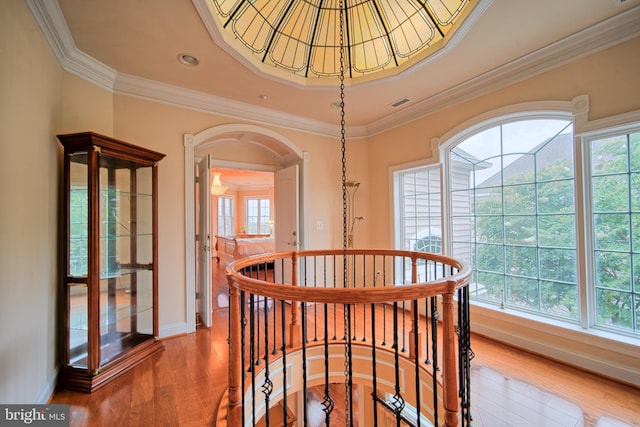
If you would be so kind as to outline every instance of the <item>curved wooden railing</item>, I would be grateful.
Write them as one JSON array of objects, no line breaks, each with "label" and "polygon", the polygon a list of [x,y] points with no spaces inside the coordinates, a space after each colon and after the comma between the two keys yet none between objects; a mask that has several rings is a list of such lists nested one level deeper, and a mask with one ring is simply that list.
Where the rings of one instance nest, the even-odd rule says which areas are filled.
[{"label": "curved wooden railing", "polygon": [[[366,425],[376,425],[383,412],[395,419],[398,425],[468,425],[470,421],[470,341],[468,284],[472,275],[469,266],[450,257],[422,252],[368,249],[337,249],[283,252],[238,260],[226,267],[229,290],[229,382],[227,421],[230,426],[253,425],[259,421],[268,426],[272,407],[279,403],[285,426],[291,413],[290,393],[299,388],[307,402],[307,389],[316,383],[324,387],[323,404],[326,424],[330,424],[335,403],[330,388],[341,369],[344,376],[346,420],[352,419],[354,376],[371,391],[371,402],[364,404],[371,409]],[[362,360],[362,351],[369,351],[368,364],[371,372],[365,373],[354,359]],[[306,426],[307,410],[304,404],[302,418]],[[303,372],[293,380],[293,370]],[[344,362],[336,369],[335,358]],[[410,365],[414,375],[405,375]],[[295,359],[301,366],[290,366]],[[322,363],[309,361],[323,359]]]}]

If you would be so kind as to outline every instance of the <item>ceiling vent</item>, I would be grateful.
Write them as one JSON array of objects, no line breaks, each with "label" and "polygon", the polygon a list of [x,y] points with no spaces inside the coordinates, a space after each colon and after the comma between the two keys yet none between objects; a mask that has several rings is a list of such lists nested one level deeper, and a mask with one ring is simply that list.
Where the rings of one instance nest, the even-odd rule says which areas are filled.
[{"label": "ceiling vent", "polygon": [[408,102],[410,102],[410,100],[408,97],[404,97],[390,104],[391,107],[396,108]]}]

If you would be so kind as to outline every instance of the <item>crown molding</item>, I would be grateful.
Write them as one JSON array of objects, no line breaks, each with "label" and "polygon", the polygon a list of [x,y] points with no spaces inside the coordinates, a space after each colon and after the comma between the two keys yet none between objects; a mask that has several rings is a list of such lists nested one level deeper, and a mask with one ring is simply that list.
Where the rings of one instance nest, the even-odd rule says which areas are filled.
[{"label": "crown molding", "polygon": [[42,31],[63,69],[104,89],[111,91],[117,72],[99,61],[81,51],[77,48],[69,30],[64,17],[57,1],[39,0],[28,0],[26,1]]},{"label": "crown molding", "polygon": [[[112,92],[252,122],[326,136],[340,137],[340,128],[335,124],[323,122],[223,98],[118,72],[77,49],[57,1],[45,0],[26,0],[31,11],[63,68],[67,71]],[[347,138],[364,138],[387,131],[430,114],[521,81],[640,35],[640,5],[565,38],[428,98],[401,111],[386,116],[364,126],[347,126]]]},{"label": "crown molding", "polygon": [[[142,78],[118,72],[114,86],[114,92],[120,94],[210,113],[263,125],[276,126],[325,136],[340,137],[340,130],[339,125],[310,119],[297,115],[279,112],[271,109],[252,105],[201,92]],[[348,128],[348,137],[355,138],[366,137],[364,126]]]}]

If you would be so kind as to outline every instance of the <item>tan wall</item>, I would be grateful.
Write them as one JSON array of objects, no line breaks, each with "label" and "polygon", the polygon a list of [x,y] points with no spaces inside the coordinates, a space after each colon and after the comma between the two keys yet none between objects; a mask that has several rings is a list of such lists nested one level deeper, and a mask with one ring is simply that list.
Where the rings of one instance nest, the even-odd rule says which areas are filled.
[{"label": "tan wall", "polygon": [[55,333],[57,282],[57,230],[61,177],[60,173],[61,149],[54,135],[60,124],[63,73],[24,1],[18,0],[0,1],[0,125],[0,325],[0,403],[28,403],[48,398],[55,381],[56,353]]}]

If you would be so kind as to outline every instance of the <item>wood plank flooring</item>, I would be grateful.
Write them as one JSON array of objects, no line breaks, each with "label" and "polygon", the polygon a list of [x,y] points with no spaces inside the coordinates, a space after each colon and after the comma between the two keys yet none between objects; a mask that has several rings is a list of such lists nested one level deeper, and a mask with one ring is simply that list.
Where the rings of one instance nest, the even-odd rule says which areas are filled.
[{"label": "wood plank flooring", "polygon": [[[473,425],[477,427],[530,427],[552,426],[619,427],[640,426],[640,390],[474,335],[471,343],[476,356],[472,364],[472,403]],[[165,350],[90,395],[59,389],[50,402],[70,404],[70,426],[119,426],[215,426],[215,410],[226,389],[228,349],[227,342],[227,311],[221,299],[213,317],[214,327],[210,329],[198,329],[197,333],[164,340]],[[215,295],[223,294],[224,282],[223,273],[214,267]]]}]

